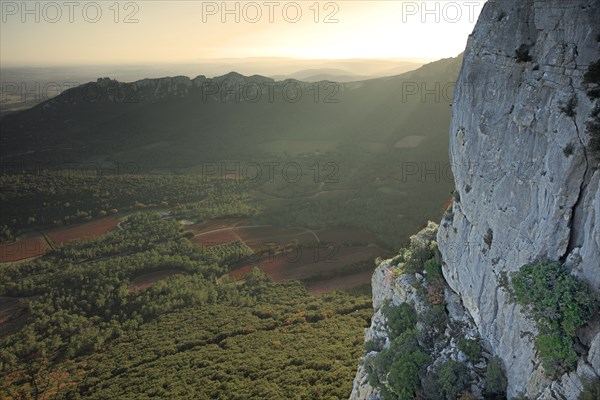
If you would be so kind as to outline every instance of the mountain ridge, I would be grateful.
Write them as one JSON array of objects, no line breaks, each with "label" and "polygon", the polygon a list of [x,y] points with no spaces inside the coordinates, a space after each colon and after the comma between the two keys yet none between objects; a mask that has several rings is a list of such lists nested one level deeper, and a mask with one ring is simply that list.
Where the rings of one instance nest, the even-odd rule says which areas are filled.
[{"label": "mountain ridge", "polygon": [[[113,155],[118,151],[164,140],[185,144],[184,152],[201,145],[198,154],[224,154],[223,150],[204,151],[205,145],[217,146],[216,139],[246,142],[251,141],[253,146],[274,138],[344,140],[354,137],[377,138],[395,143],[392,137],[404,124],[410,130],[422,131],[426,135],[442,131],[443,122],[429,121],[422,127],[418,116],[437,112],[449,116],[448,98],[432,97],[423,101],[420,91],[403,96],[407,85],[426,83],[433,87],[437,83],[452,84],[458,71],[459,58],[442,60],[408,74],[348,83],[319,82],[311,83],[290,79],[278,82],[269,77],[258,75],[246,76],[233,72],[214,78],[199,75],[194,78],[180,76],[138,80],[130,83],[104,78],[68,90],[30,109],[2,117],[2,158],[11,162],[24,159],[18,155],[30,150],[29,160],[39,161],[82,162],[101,155]],[[76,157],[64,148],[78,146],[84,149],[80,157]],[[402,113],[385,113],[395,105],[403,109]],[[125,156],[130,161],[140,161],[134,156]],[[174,163],[166,159],[164,166],[169,167]],[[437,75],[426,72],[437,67]],[[115,141],[121,141],[121,146],[114,147]]]}]

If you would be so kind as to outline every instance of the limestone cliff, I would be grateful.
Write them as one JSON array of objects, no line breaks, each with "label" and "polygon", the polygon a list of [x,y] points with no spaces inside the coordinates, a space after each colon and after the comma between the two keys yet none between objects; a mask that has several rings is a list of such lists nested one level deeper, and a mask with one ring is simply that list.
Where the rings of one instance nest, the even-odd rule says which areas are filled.
[{"label": "limestone cliff", "polygon": [[[553,380],[545,376],[531,339],[536,333],[535,325],[501,286],[502,275],[516,271],[525,264],[541,259],[557,260],[565,264],[573,274],[587,282],[594,293],[600,296],[600,173],[597,154],[593,152],[590,119],[598,116],[598,98],[589,91],[598,91],[597,84],[586,79],[586,73],[600,57],[600,0],[495,1],[489,0],[468,42],[454,95],[452,123],[450,129],[450,153],[457,194],[449,212],[440,225],[437,240],[444,264],[443,275],[471,317],[487,351],[501,358],[507,370],[509,399],[522,394],[532,399],[576,399],[582,388],[582,377],[600,376],[600,328],[597,320],[589,325],[580,337],[580,355],[576,371]],[[360,368],[352,399],[365,399],[373,393],[361,394],[369,386],[360,383]],[[374,293],[382,285],[374,284]]]},{"label": "limestone cliff", "polygon": [[[375,357],[384,349],[390,348],[391,337],[387,328],[387,317],[384,311],[384,304],[395,306],[407,304],[414,308],[419,317],[416,326],[419,342],[429,353],[431,360],[427,369],[427,375],[434,376],[439,366],[450,360],[464,362],[468,367],[469,381],[466,385],[470,393],[481,396],[483,389],[483,374],[491,354],[484,354],[476,360],[468,361],[466,356],[459,347],[458,342],[463,339],[478,340],[479,336],[472,320],[460,302],[460,298],[444,284],[438,287],[439,294],[432,304],[432,297],[435,293],[435,285],[431,277],[419,272],[407,272],[407,265],[416,258],[420,264],[419,255],[428,254],[424,258],[429,258],[436,246],[435,238],[439,228],[434,222],[429,222],[427,227],[411,238],[410,246],[403,252],[392,259],[384,261],[377,267],[372,278],[373,304],[374,314],[371,320],[371,326],[366,331],[365,342],[379,343],[379,347],[368,352],[362,360],[355,378],[350,400],[382,399],[380,389],[370,386],[368,372],[369,366]],[[435,304],[444,311],[435,314]]]}]

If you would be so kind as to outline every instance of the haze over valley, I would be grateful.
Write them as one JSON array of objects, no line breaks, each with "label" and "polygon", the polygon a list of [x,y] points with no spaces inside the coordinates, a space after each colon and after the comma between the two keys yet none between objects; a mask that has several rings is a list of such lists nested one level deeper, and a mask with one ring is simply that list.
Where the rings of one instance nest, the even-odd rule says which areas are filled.
[{"label": "haze over valley", "polygon": [[600,56],[600,0],[504,1],[175,2],[158,0],[150,2],[0,2],[0,399],[127,399],[312,400],[597,399],[600,371],[600,274],[598,269],[600,213]]}]

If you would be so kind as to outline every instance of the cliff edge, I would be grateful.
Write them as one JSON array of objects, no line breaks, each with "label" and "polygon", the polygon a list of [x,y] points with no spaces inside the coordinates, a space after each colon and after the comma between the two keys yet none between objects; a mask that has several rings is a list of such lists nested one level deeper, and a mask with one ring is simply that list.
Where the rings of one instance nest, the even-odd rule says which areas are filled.
[{"label": "cliff edge", "polygon": [[[597,299],[600,295],[600,173],[598,168],[599,92],[598,73],[600,54],[600,0],[494,1],[490,0],[485,5],[476,27],[469,38],[455,92],[450,133],[450,152],[456,190],[453,202],[437,231],[437,245],[441,254],[443,276],[474,324],[485,351],[501,359],[506,370],[508,398],[523,396],[533,399],[578,399],[584,379],[600,376],[600,325],[597,312],[577,335],[577,366],[569,373],[551,377],[544,369],[535,345],[536,324],[506,288],[506,278],[526,264],[542,260],[556,261],[586,285]],[[351,399],[379,398],[376,390],[370,388],[359,368]],[[380,297],[379,288],[391,286],[373,282],[374,299]]]},{"label": "cliff edge", "polygon": [[600,173],[597,161],[590,150],[591,137],[586,127],[596,105],[586,91],[585,74],[600,57],[600,1],[537,1],[529,0],[520,2],[492,1],[487,3],[468,43],[455,94],[450,132],[450,151],[458,200],[453,203],[453,219],[440,225],[438,244],[446,265],[444,275],[451,288],[458,293],[491,351],[502,358],[508,372],[508,397],[522,392],[533,398],[575,398],[581,385],[578,375],[600,374],[600,335],[588,333],[588,355],[580,359],[577,372],[552,383],[545,378],[530,338],[522,333],[535,331],[531,323],[500,287],[501,274],[517,271],[523,265],[539,259],[559,260],[566,263],[572,273],[584,279],[598,295],[600,288]]}]

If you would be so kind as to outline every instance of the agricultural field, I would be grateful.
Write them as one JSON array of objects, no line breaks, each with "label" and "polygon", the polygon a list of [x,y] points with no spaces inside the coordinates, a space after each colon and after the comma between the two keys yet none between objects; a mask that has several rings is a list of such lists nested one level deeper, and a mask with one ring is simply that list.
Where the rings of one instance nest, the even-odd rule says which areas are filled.
[{"label": "agricultural field", "polygon": [[238,241],[243,242],[243,241],[236,233],[234,228],[239,225],[247,225],[249,224],[248,220],[240,218],[224,218],[222,219],[209,220],[201,223],[191,225],[186,228],[186,231],[191,235],[190,239],[192,243],[196,244],[201,247],[207,247],[224,245]]},{"label": "agricultural field", "polygon": [[232,228],[239,225],[245,225],[249,224],[248,220],[243,218],[221,218],[219,219],[213,219],[196,224],[190,225],[186,227],[186,230],[191,232],[195,235],[207,234],[220,229],[228,228]]},{"label": "agricultural field", "polygon": [[235,231],[252,249],[254,245],[260,248],[272,244],[282,247],[296,243],[300,245],[311,245],[320,241],[320,238],[311,230],[303,228],[281,228],[270,226],[254,226],[252,227],[236,227]]},{"label": "agricultural field", "polygon": [[309,293],[315,296],[334,291],[342,291],[355,288],[370,283],[373,273],[370,269],[367,271],[361,272],[345,276],[337,277],[335,279],[315,281],[305,282],[305,285]]},{"label": "agricultural field", "polygon": [[[285,250],[274,255],[264,252],[263,259],[257,262],[249,262],[237,267],[231,272],[231,276],[243,276],[257,266],[277,282],[289,280],[303,280],[336,281],[339,276],[345,274],[345,268],[350,273],[355,271],[347,267],[354,266],[360,263],[366,263],[369,273],[373,272],[375,258],[382,254],[386,251],[376,246],[330,247],[316,247],[301,247]],[[357,282],[357,286],[370,282],[371,278],[365,275],[363,281]]]},{"label": "agricultural field", "polygon": [[98,237],[112,230],[117,229],[117,226],[120,221],[118,217],[112,216],[97,220],[68,227],[53,230],[47,233],[48,238],[49,237],[53,244],[59,246],[67,242],[83,239]]},{"label": "agricultural field", "polygon": [[208,221],[188,227],[188,231],[192,233],[191,242],[201,247],[219,246],[240,241],[254,252],[250,257],[238,257],[238,262],[231,266],[230,276],[240,279],[250,273],[257,267],[267,274],[276,282],[291,280],[305,281],[307,287],[312,294],[318,294],[334,290],[343,290],[369,283],[374,263],[374,259],[387,253],[385,249],[376,244],[376,236],[358,229],[344,228],[335,228],[315,230],[297,227],[291,228],[283,228],[271,226],[251,226],[246,219],[225,219]]},{"label": "agricultural field", "polygon": [[42,235],[35,235],[14,242],[0,243],[0,263],[14,262],[40,256],[46,253],[49,248],[46,241]]},{"label": "agricultural field", "polygon": [[363,229],[349,228],[327,228],[316,230],[315,232],[322,242],[329,243],[329,242],[336,243],[340,245],[352,243],[358,243],[362,244],[377,243],[378,239],[376,235]]},{"label": "agricultural field", "polygon": [[51,249],[72,241],[99,237],[111,231],[116,230],[120,219],[115,216],[111,216],[97,220],[66,227],[59,228],[47,231],[45,235],[39,234],[32,234],[28,237],[12,242],[0,243],[0,263],[4,263],[20,261],[35,257],[41,256]]},{"label": "agricultural field", "polygon": [[193,243],[197,244],[202,247],[205,246],[215,246],[234,242],[240,239],[231,228],[218,231],[210,232],[194,236],[191,240]]}]

